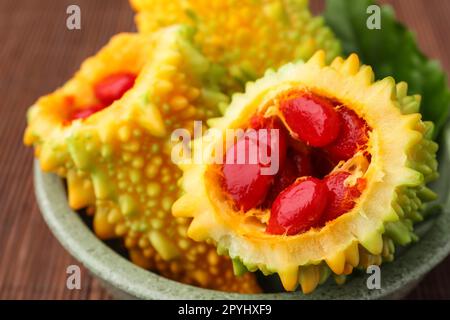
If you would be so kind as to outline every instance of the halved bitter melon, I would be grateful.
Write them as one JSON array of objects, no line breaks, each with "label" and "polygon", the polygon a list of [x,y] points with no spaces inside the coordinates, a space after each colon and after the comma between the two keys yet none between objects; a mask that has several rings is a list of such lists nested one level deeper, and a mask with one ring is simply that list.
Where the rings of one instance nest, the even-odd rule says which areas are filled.
[{"label": "halved bitter melon", "polygon": [[[178,217],[194,217],[187,233],[196,241],[215,241],[219,251],[230,256],[241,270],[262,270],[265,274],[278,273],[285,289],[291,291],[300,284],[304,293],[311,292],[332,273],[339,284],[353,269],[392,260],[396,244],[405,245],[417,239],[413,231],[413,224],[422,219],[421,210],[424,202],[434,199],[436,195],[424,185],[437,177],[436,143],[431,140],[432,124],[422,121],[419,112],[420,96],[407,96],[407,85],[403,83],[396,84],[391,77],[374,83],[374,75],[370,66],[361,66],[358,57],[353,54],[345,60],[337,58],[327,66],[324,51],[319,51],[308,62],[284,65],[277,73],[269,72],[261,79],[247,85],[245,94],[235,95],[224,117],[211,121],[214,132],[195,142],[194,147],[202,148],[204,163],[186,163],[179,166],[183,171],[182,184],[185,194],[173,204],[173,214]],[[255,128],[255,118],[257,124],[278,121],[279,132],[278,149],[282,150],[286,138],[289,148],[276,176],[270,182],[246,163],[234,171],[226,164],[217,164],[216,151],[223,147],[227,149],[225,159],[246,140],[246,148],[255,141],[248,134],[239,140],[227,139],[227,130]],[[300,164],[305,173],[299,174],[277,193],[273,204],[265,205],[269,197],[260,188],[269,188],[268,195],[277,183],[283,182],[286,164],[298,155],[320,153],[308,164],[316,169],[325,169],[324,160],[344,155],[350,149],[352,153],[338,159],[325,172],[312,170],[304,163]],[[281,139],[282,129],[287,131],[285,138]],[[334,114],[338,114],[341,119],[337,123]],[[336,138],[334,127],[338,123]]]},{"label": "halved bitter melon", "polygon": [[195,38],[206,57],[219,65],[226,67],[228,76],[224,78],[226,87],[236,90],[244,85],[246,81],[253,80],[261,76],[269,68],[277,68],[286,63],[300,59],[309,59],[316,50],[325,49],[329,61],[340,53],[340,45],[328,27],[324,25],[323,17],[313,17],[308,9],[308,0],[290,0],[286,1],[276,0],[212,0],[177,0],[173,1],[155,0],[131,0],[131,4],[137,12],[136,21],[139,31],[145,33],[154,31],[161,27],[177,23],[184,23],[194,26],[197,32]]},{"label": "halved bitter melon", "polygon": [[227,102],[227,97],[218,91],[208,76],[211,71],[210,63],[192,46],[187,28],[175,26],[158,32],[156,44],[148,63],[143,69],[134,86],[125,96],[101,112],[96,113],[85,119],[83,125],[74,128],[67,140],[70,153],[77,168],[88,175],[92,181],[97,201],[93,227],[101,239],[123,237],[133,262],[144,267],[155,270],[163,275],[176,280],[208,288],[249,293],[260,291],[252,274],[240,278],[234,277],[231,259],[218,255],[214,246],[194,242],[185,235],[190,219],[172,217],[171,205],[179,195],[177,181],[181,175],[180,170],[171,162],[171,131],[180,128],[192,128],[194,119],[202,120],[219,115],[218,106]]},{"label": "halved bitter melon", "polygon": [[40,161],[41,168],[45,171],[54,172],[63,177],[67,178],[69,203],[73,210],[95,205],[95,198],[90,180],[85,174],[74,167],[67,148],[67,137],[70,136],[75,127],[82,127],[84,123],[83,117],[98,109],[99,101],[94,89],[98,83],[112,75],[119,74],[139,74],[144,65],[151,55],[155,42],[152,35],[122,34],[112,37],[112,40],[94,56],[86,60],[74,77],[56,91],[39,99],[28,111],[28,125],[24,137],[25,144],[34,146],[36,155]]}]

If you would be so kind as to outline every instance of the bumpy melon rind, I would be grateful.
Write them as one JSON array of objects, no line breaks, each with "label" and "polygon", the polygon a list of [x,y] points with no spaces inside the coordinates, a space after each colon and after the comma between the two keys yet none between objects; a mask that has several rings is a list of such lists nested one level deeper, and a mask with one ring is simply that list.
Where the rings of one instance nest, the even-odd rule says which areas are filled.
[{"label": "bumpy melon rind", "polygon": [[[94,56],[87,59],[73,77],[65,84],[54,92],[39,99],[29,110],[27,115],[28,125],[24,135],[24,144],[35,146],[35,153],[39,160],[41,167],[44,171],[54,172],[68,179],[68,189],[69,203],[72,208],[78,209],[96,204],[91,182],[84,173],[74,168],[73,162],[69,154],[67,146],[67,139],[75,129],[83,126],[84,122],[80,119],[67,124],[71,108],[88,106],[97,103],[93,89],[94,84],[109,75],[118,72],[129,72],[138,74],[150,56],[154,45],[153,36],[123,33],[113,37],[108,44],[104,47]],[[155,115],[154,129],[156,133],[161,130]],[[72,107],[68,105],[71,99]]]},{"label": "bumpy melon rind", "polygon": [[207,164],[185,164],[181,167],[183,171],[182,186],[186,193],[173,205],[173,213],[179,217],[194,217],[187,234],[198,241],[211,240],[216,243],[220,251],[228,253],[232,259],[238,259],[252,271],[257,269],[278,273],[286,290],[294,290],[300,281],[304,291],[309,292],[315,287],[317,276],[308,269],[307,274],[312,274],[313,280],[302,275],[305,267],[322,265],[324,261],[335,275],[350,274],[353,267],[370,262],[381,263],[382,257],[392,260],[393,242],[387,235],[397,234],[397,243],[406,244],[414,240],[411,215],[419,215],[422,202],[434,197],[433,193],[424,187],[425,182],[437,177],[435,153],[438,147],[429,137],[430,125],[422,122],[421,117],[417,112],[420,98],[407,96],[406,84],[396,84],[391,77],[374,83],[374,74],[369,66],[361,66],[358,57],[354,54],[345,59],[337,58],[327,66],[324,51],[319,51],[306,63],[287,64],[276,72],[268,72],[265,77],[247,85],[245,94],[236,94],[224,117],[213,120],[213,127],[219,131],[215,138],[205,137],[202,146],[205,159],[211,158],[215,144],[222,143],[226,128],[243,128],[251,116],[282,92],[294,88],[311,90],[317,94],[336,99],[352,109],[367,122],[371,129],[368,148],[373,158],[365,175],[368,184],[353,210],[328,223],[322,229],[312,229],[296,236],[276,236],[265,233],[263,229],[244,223],[243,216],[235,213],[228,203],[220,200],[220,185],[209,172]]},{"label": "bumpy melon rind", "polygon": [[130,0],[136,12],[136,23],[141,33],[152,32],[163,26],[179,23],[189,24],[196,29],[195,40],[207,58],[221,66],[225,66],[225,77],[221,77],[226,87],[237,89],[243,86],[248,80],[254,80],[259,77],[269,68],[277,68],[287,62],[310,58],[317,49],[325,49],[329,62],[340,53],[340,45],[329,28],[325,26],[323,18],[312,16],[308,8],[308,0],[291,0],[287,1],[275,0],[262,1],[246,0],[237,1],[233,0],[210,1],[206,0],[177,0],[168,2],[163,0]]},{"label": "bumpy melon rind", "polygon": [[174,129],[192,127],[194,119],[203,120],[219,114],[218,107],[220,103],[227,102],[227,97],[219,92],[209,77],[210,63],[191,45],[189,29],[176,26],[158,32],[154,49],[148,63],[144,66],[134,86],[125,96],[103,111],[95,114],[86,119],[83,126],[75,129],[67,140],[70,153],[77,168],[90,176],[97,201],[94,219],[94,229],[97,235],[103,239],[120,237],[124,239],[124,245],[129,251],[131,260],[140,266],[154,270],[171,279],[208,288],[246,293],[260,292],[254,275],[245,275],[239,278],[234,276],[230,258],[218,256],[214,247],[192,241],[186,235],[189,219],[175,218],[171,215],[171,205],[180,193],[176,183],[182,173],[171,161],[171,134]]}]

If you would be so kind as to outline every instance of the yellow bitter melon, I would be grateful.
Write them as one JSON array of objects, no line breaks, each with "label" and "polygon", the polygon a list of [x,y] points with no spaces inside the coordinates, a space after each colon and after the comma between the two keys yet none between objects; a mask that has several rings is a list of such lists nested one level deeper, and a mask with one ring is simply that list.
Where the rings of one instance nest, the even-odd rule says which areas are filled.
[{"label": "yellow bitter melon", "polygon": [[24,137],[25,144],[34,146],[36,155],[40,161],[41,168],[45,171],[54,172],[63,177],[67,178],[69,203],[73,209],[78,209],[95,204],[95,199],[90,179],[82,172],[73,167],[73,160],[69,156],[66,139],[76,127],[84,126],[83,119],[71,119],[71,115],[75,112],[98,103],[94,90],[95,84],[111,74],[119,72],[126,72],[138,74],[150,56],[154,45],[153,36],[147,36],[135,34],[121,34],[116,36],[94,56],[86,60],[74,77],[56,91],[39,99],[29,110],[27,115],[28,125]]},{"label": "yellow bitter melon", "polygon": [[77,168],[88,174],[92,181],[97,201],[94,222],[94,230],[103,239],[123,237],[133,262],[144,267],[155,270],[172,279],[208,288],[249,293],[259,291],[255,278],[250,274],[239,278],[234,276],[232,264],[229,258],[218,255],[214,246],[194,242],[186,236],[189,219],[171,216],[171,206],[180,193],[177,182],[182,172],[172,163],[170,133],[175,129],[192,127],[194,118],[199,120],[218,115],[218,105],[227,101],[227,97],[220,93],[207,78],[210,71],[210,64],[191,44],[187,28],[174,26],[159,32],[157,44],[147,64],[132,89],[122,98],[101,112],[94,114],[85,120],[82,126],[76,127],[67,139],[70,153]]},{"label": "yellow bitter melon", "polygon": [[168,2],[163,0],[130,0],[137,13],[136,20],[139,31],[144,33],[156,30],[162,26],[166,26],[175,23],[185,23],[194,26],[197,32],[195,39],[208,59],[227,68],[226,87],[236,90],[248,80],[253,80],[261,76],[269,68],[277,68],[285,63],[301,59],[309,59],[316,50],[325,49],[329,61],[340,53],[340,45],[329,28],[324,25],[323,17],[315,17],[310,14],[307,0],[291,0],[287,1],[275,0],[256,1],[252,0],[194,0],[177,0]]},{"label": "yellow bitter melon", "polygon": [[[195,240],[215,242],[219,251],[229,255],[240,269],[254,271],[258,269],[267,274],[278,273],[286,290],[294,290],[300,284],[303,292],[309,293],[331,273],[340,284],[353,269],[392,260],[396,244],[405,245],[417,239],[413,231],[413,223],[422,220],[421,210],[424,202],[434,199],[436,195],[424,185],[437,177],[436,143],[431,140],[432,123],[422,121],[419,112],[420,96],[407,96],[407,83],[396,84],[391,77],[375,82],[371,66],[361,66],[357,55],[351,55],[347,59],[337,58],[327,66],[324,51],[319,51],[306,63],[287,64],[276,72],[268,72],[262,79],[247,84],[245,93],[235,95],[224,117],[213,120],[212,126],[217,132],[213,135],[207,135],[193,144],[201,146],[205,163],[186,163],[179,166],[183,171],[182,184],[185,194],[174,203],[173,212],[176,217],[194,217],[187,234]],[[235,209],[224,192],[220,176],[214,164],[214,150],[223,145],[227,129],[246,128],[255,113],[270,116],[279,114],[275,107],[279,96],[290,90],[304,90],[340,103],[350,109],[366,121],[370,129],[367,146],[371,159],[369,164],[361,170],[356,156],[339,166],[348,166],[356,168],[356,172],[365,179],[366,184],[353,209],[320,227],[314,227],[302,233],[293,235],[275,235],[267,233],[264,221],[255,221],[254,217]],[[262,208],[263,214],[270,215],[272,210]]]}]

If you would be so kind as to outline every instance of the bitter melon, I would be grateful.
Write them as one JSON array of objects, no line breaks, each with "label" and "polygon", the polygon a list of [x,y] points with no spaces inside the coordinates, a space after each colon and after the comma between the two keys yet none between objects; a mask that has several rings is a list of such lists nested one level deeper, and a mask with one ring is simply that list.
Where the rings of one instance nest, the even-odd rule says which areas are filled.
[{"label": "bitter melon", "polygon": [[[102,239],[122,237],[133,262],[168,277],[182,282],[211,288],[241,292],[259,292],[255,277],[236,278],[233,274],[231,260],[218,256],[214,247],[195,243],[184,235],[187,219],[176,219],[170,216],[170,201],[178,192],[175,182],[180,173],[171,165],[167,153],[170,148],[168,137],[172,128],[179,126],[192,126],[191,119],[204,119],[218,114],[217,108],[220,103],[227,102],[227,98],[218,91],[209,79],[210,65],[190,44],[190,27],[174,26],[148,35],[130,34],[118,34],[97,54],[86,61],[72,79],[55,92],[38,100],[28,113],[28,126],[24,139],[26,144],[34,145],[43,170],[54,172],[67,179],[69,203],[72,208],[79,209],[87,207],[94,216],[93,223],[95,233]],[[142,205],[133,217],[129,217],[133,201]],[[150,226],[144,233],[145,225]]]},{"label": "bitter melon", "polygon": [[54,172],[67,179],[69,203],[73,210],[95,205],[95,198],[90,180],[85,174],[74,167],[73,162],[68,152],[67,143],[67,138],[75,128],[84,126],[84,118],[97,110],[100,114],[102,108],[106,107],[99,98],[95,88],[106,79],[112,75],[122,74],[130,78],[128,82],[133,82],[133,76],[139,73],[150,56],[155,43],[152,36],[146,36],[134,34],[120,34],[115,37],[93,57],[86,60],[72,79],[54,92],[39,99],[29,110],[27,115],[28,125],[24,135],[24,144],[35,146],[35,155],[39,158],[41,168],[45,171]]},{"label": "bitter melon", "polygon": [[[284,288],[289,291],[295,290],[299,283],[305,294],[312,291],[332,273],[339,284],[355,269],[392,260],[396,245],[405,245],[418,239],[413,230],[413,224],[422,220],[421,209],[425,202],[432,200],[437,196],[424,184],[437,178],[436,143],[431,140],[433,125],[429,122],[423,122],[419,113],[420,96],[408,96],[406,83],[397,83],[390,77],[375,82],[371,67],[360,64],[358,56],[352,53],[347,59],[337,58],[328,66],[324,51],[319,51],[309,61],[287,64],[276,72],[270,71],[261,79],[247,84],[245,93],[235,95],[224,117],[211,121],[213,131],[194,143],[194,150],[200,147],[204,162],[186,160],[179,166],[183,170],[182,185],[185,193],[173,204],[173,214],[178,217],[193,217],[187,235],[198,241],[211,241],[216,243],[219,251],[230,256],[240,272],[260,270],[265,274],[278,273]],[[251,164],[248,159],[236,163],[236,153],[252,149],[254,154],[277,151],[278,157],[265,162],[259,158]],[[269,140],[251,134],[262,128],[275,129],[276,134]],[[280,169],[275,173],[263,174],[261,169],[267,169],[274,159],[278,159]],[[241,135],[227,140],[229,129],[241,130]]]},{"label": "bitter melon", "polygon": [[248,293],[260,291],[253,274],[239,278],[234,276],[232,264],[229,258],[219,256],[214,246],[194,242],[185,235],[190,220],[171,216],[171,206],[180,193],[176,183],[181,173],[171,161],[171,131],[180,128],[192,128],[194,119],[202,120],[219,115],[219,103],[226,103],[228,98],[217,89],[209,76],[210,64],[190,43],[188,27],[173,26],[158,32],[156,45],[132,89],[109,107],[86,118],[81,126],[75,127],[67,138],[68,149],[77,169],[87,174],[92,181],[96,202],[96,212],[94,218],[94,230],[103,239],[122,237],[134,263],[152,269],[172,279],[208,288]]},{"label": "bitter melon", "polygon": [[324,49],[327,54],[327,59],[330,60],[340,53],[340,45],[329,28],[324,25],[323,18],[319,16],[315,17],[310,14],[307,0],[290,0],[286,1],[276,0],[177,0],[173,1],[155,0],[131,0],[131,4],[137,12],[136,21],[139,31],[145,33],[154,31],[161,27],[177,23],[184,23],[194,26],[196,30],[195,40],[207,58],[221,66],[225,66],[225,77],[221,77],[225,86],[230,92],[239,90],[246,81],[253,80],[261,76],[269,68],[277,68],[285,63],[301,59],[309,59],[317,49]]}]

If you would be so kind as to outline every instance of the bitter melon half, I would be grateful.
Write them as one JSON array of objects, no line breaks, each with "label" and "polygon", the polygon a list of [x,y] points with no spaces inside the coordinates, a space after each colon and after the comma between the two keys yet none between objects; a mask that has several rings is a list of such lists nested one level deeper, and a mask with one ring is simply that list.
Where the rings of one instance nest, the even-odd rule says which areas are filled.
[{"label": "bitter melon half", "polygon": [[[217,255],[215,247],[190,240],[186,234],[189,219],[172,217],[170,213],[171,205],[179,193],[176,181],[182,173],[170,162],[170,133],[175,128],[191,126],[194,119],[202,120],[218,114],[218,105],[227,101],[227,97],[220,93],[209,76],[210,64],[191,44],[190,28],[181,26],[173,26],[149,35],[128,34],[116,36],[107,47],[94,57],[85,62],[76,76],[57,92],[40,100],[30,111],[29,124],[26,134],[26,142],[35,144],[44,169],[58,172],[69,178],[71,171],[83,179],[83,183],[69,184],[69,193],[80,193],[79,189],[89,185],[90,196],[89,201],[71,203],[73,207],[95,207],[94,230],[101,239],[122,238],[133,262],[175,280],[208,288],[248,293],[260,291],[254,276],[234,277],[231,259]],[[48,148],[49,159],[41,157],[43,148]],[[69,169],[69,173],[59,171],[59,167]],[[68,96],[73,105],[65,103]]]},{"label": "bitter melon half", "polygon": [[[211,131],[193,144],[203,155],[203,162],[185,160],[180,165],[183,171],[182,184],[185,194],[174,203],[173,212],[177,217],[194,217],[187,234],[197,241],[215,241],[219,251],[230,256],[239,270],[261,270],[264,274],[278,273],[284,288],[290,291],[300,285],[304,293],[311,292],[332,273],[339,283],[355,269],[393,260],[395,245],[405,245],[417,239],[413,231],[413,223],[422,220],[421,209],[424,202],[434,199],[436,195],[424,185],[437,177],[436,143],[431,140],[432,123],[422,121],[419,112],[420,96],[408,96],[406,83],[396,83],[391,77],[374,83],[374,75],[370,66],[361,66],[357,55],[353,54],[346,59],[337,58],[328,66],[324,51],[319,51],[308,61],[285,65],[276,72],[269,72],[261,79],[246,85],[246,93],[235,95],[224,117],[215,119]],[[262,172],[276,162],[280,170]],[[230,137],[230,129],[237,129],[240,134]],[[253,162],[248,159],[253,155],[257,155]]]},{"label": "bitter melon half", "polygon": [[207,58],[221,66],[225,66],[225,77],[221,77],[222,82],[228,90],[239,90],[249,80],[253,80],[263,75],[267,68],[277,68],[286,63],[301,59],[309,59],[317,49],[325,49],[329,61],[340,53],[340,44],[335,38],[332,32],[324,23],[323,18],[319,16],[315,17],[310,14],[307,0],[188,0],[176,0],[172,1],[158,0],[130,0],[137,13],[136,20],[139,32],[146,33],[174,23],[182,23],[192,25],[196,30],[195,40]]},{"label": "bitter melon half", "polygon": [[[85,174],[74,167],[73,162],[68,152],[67,139],[76,127],[83,127],[85,118],[95,112],[99,113],[121,95],[134,84],[135,78],[140,72],[150,56],[155,44],[154,37],[132,34],[121,34],[116,36],[95,56],[86,60],[72,79],[56,91],[39,99],[28,111],[28,125],[24,137],[25,144],[34,146],[36,155],[40,161],[41,168],[45,171],[55,172],[61,176],[67,178],[68,186],[69,203],[73,210],[95,205],[95,199],[91,181]],[[119,85],[116,89],[116,96],[110,96],[104,89],[113,78],[119,78]]]}]

